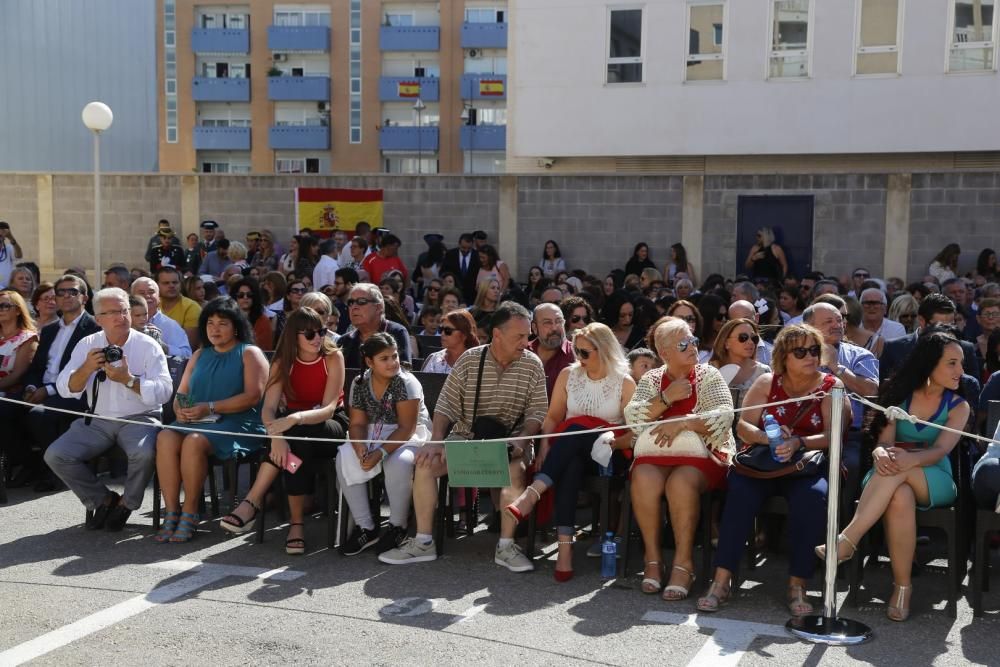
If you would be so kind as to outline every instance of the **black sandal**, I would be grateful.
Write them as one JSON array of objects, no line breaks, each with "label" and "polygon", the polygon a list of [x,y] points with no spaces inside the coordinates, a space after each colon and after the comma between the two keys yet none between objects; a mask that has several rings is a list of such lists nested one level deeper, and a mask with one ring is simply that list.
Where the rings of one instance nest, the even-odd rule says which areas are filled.
[{"label": "black sandal", "polygon": [[240,504],[246,503],[250,505],[254,511],[250,518],[245,521],[234,513],[228,514],[221,519],[220,524],[221,528],[232,534],[237,535],[244,534],[252,530],[261,508],[245,497]]},{"label": "black sandal", "polygon": [[[305,551],[305,538],[287,538],[285,544],[286,554],[291,555],[302,555]],[[303,526],[303,523],[289,523],[290,528],[294,526]]]}]

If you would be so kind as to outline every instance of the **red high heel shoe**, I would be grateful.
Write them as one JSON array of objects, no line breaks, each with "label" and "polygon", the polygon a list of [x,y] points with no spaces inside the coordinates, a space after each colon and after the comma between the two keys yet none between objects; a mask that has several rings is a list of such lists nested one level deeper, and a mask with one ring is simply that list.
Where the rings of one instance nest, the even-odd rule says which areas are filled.
[{"label": "red high heel shoe", "polygon": [[[526,519],[533,509],[535,505],[541,498],[541,494],[534,487],[529,485],[521,495],[515,502],[508,505],[504,508],[504,513],[518,523]],[[528,497],[529,490],[535,495],[535,499],[526,510],[522,511],[517,504]]]},{"label": "red high heel shoe", "polygon": [[[554,569],[554,577],[557,582],[562,583],[570,581],[574,575],[574,570],[564,570]],[[572,545],[574,542],[571,536],[568,540],[559,539],[558,544],[567,544]]]}]

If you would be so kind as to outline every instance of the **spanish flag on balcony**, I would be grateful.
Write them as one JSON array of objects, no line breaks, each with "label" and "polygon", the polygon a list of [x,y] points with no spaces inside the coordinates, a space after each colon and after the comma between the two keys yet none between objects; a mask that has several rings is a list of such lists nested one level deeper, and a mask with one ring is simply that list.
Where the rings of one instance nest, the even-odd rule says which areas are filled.
[{"label": "spanish flag on balcony", "polygon": [[353,232],[358,222],[364,221],[369,223],[372,228],[383,226],[383,190],[311,188],[295,188],[297,230],[308,228],[314,231],[326,231],[341,230]]},{"label": "spanish flag on balcony", "polygon": [[398,97],[403,98],[419,98],[421,91],[421,86],[419,81],[400,81],[398,84]]},{"label": "spanish flag on balcony", "polygon": [[491,96],[504,96],[504,81],[501,79],[481,79],[479,83],[479,90],[480,96],[488,97]]}]

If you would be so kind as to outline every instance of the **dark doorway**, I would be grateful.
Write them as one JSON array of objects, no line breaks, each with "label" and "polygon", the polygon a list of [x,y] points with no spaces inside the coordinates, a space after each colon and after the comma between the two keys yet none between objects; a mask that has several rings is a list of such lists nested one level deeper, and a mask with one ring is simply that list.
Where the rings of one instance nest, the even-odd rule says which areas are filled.
[{"label": "dark doorway", "polygon": [[775,242],[784,250],[790,274],[800,277],[812,270],[812,250],[814,199],[812,195],[766,196],[738,196],[737,242],[737,274],[749,272],[744,263],[755,240],[757,231],[763,227],[771,227],[775,235]]}]

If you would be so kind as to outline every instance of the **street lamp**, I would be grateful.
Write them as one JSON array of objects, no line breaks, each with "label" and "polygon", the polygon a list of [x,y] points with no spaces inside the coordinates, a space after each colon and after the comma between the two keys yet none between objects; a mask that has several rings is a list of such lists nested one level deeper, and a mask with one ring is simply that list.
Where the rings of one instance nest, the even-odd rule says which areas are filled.
[{"label": "street lamp", "polygon": [[418,138],[418,174],[422,173],[422,111],[427,107],[419,96],[414,103],[413,108],[416,112],[417,116]]},{"label": "street lamp", "polygon": [[460,117],[464,124],[470,128],[467,132],[469,136],[469,173],[474,173],[474,143],[476,133],[474,127],[477,123],[477,109],[471,105],[464,105],[462,113]]},{"label": "street lamp", "polygon": [[100,285],[101,275],[101,208],[99,134],[108,129],[113,121],[112,109],[102,102],[95,101],[87,104],[82,111],[82,119],[85,126],[94,133],[93,151],[94,159],[94,228],[95,232],[94,241],[94,285]]}]

